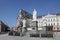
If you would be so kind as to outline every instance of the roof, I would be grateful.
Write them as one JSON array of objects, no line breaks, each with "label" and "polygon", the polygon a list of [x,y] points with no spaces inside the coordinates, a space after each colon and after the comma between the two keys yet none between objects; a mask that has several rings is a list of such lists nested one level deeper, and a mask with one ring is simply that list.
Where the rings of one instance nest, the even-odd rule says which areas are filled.
[{"label": "roof", "polygon": [[32,14],[31,14],[28,12],[22,9],[21,9],[20,13],[18,14],[20,14],[25,18],[32,18]]},{"label": "roof", "polygon": [[[31,14],[28,12],[22,9],[21,8],[21,12],[20,13],[24,16],[22,17],[30,18],[28,19],[32,18],[32,14]],[[60,13],[50,13],[51,15],[55,15],[60,16]],[[42,16],[46,16],[48,14],[43,14],[45,15],[37,16],[37,18],[41,18]]]},{"label": "roof", "polygon": [[52,13],[54,15],[58,15],[56,16],[60,15],[60,13]]},{"label": "roof", "polygon": [[[51,13],[51,15],[53,15],[60,16],[60,13]],[[44,14],[46,15],[37,16],[37,18],[42,18],[40,17],[45,16],[49,14]]]}]

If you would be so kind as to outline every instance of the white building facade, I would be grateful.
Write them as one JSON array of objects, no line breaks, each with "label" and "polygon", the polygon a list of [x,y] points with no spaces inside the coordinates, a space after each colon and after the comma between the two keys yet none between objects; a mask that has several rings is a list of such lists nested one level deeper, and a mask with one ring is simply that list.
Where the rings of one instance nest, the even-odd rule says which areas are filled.
[{"label": "white building facade", "polygon": [[60,30],[60,15],[53,14],[55,15],[51,14],[46,14],[48,15],[42,16],[42,17],[37,19],[38,21],[38,27],[47,26],[53,26],[53,30]]}]

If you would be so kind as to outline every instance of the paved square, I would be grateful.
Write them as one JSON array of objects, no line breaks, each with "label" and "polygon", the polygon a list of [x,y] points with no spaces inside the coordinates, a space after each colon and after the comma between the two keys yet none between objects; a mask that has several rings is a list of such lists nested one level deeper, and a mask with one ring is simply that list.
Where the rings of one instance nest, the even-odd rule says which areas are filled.
[{"label": "paved square", "polygon": [[56,34],[54,38],[43,38],[37,37],[39,38],[33,37],[26,37],[14,36],[8,36],[8,34],[6,34],[0,35],[0,40],[60,40],[60,33],[56,33],[57,35]]}]

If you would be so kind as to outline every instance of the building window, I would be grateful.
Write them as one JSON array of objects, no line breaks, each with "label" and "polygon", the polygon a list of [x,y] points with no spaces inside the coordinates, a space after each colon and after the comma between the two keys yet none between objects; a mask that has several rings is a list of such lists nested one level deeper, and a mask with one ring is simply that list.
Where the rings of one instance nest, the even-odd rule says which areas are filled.
[{"label": "building window", "polygon": [[52,27],[52,22],[51,25]]},{"label": "building window", "polygon": [[47,20],[50,21],[50,19]]},{"label": "building window", "polygon": [[52,22],[52,19],[51,20]]},{"label": "building window", "polygon": [[55,27],[54,28],[55,30]]},{"label": "building window", "polygon": [[59,30],[59,27],[56,29]]},{"label": "building window", "polygon": [[55,23],[54,24],[55,26]]},{"label": "building window", "polygon": [[50,24],[47,25],[50,26]]}]

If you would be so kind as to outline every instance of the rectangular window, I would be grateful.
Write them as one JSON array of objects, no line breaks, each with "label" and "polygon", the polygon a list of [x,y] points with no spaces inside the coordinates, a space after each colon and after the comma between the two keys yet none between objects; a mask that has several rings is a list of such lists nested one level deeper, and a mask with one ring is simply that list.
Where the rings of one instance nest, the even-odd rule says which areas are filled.
[{"label": "rectangular window", "polygon": [[52,22],[52,19],[51,20]]},{"label": "rectangular window", "polygon": [[54,24],[55,26],[55,23]]},{"label": "rectangular window", "polygon": [[56,29],[59,30],[59,27]]},{"label": "rectangular window", "polygon": [[52,27],[52,22],[51,25]]}]

